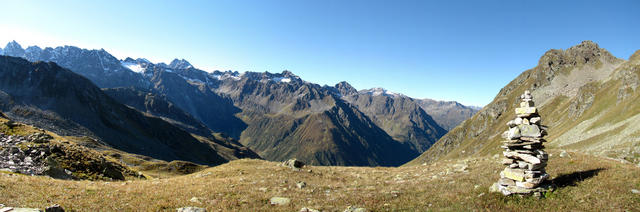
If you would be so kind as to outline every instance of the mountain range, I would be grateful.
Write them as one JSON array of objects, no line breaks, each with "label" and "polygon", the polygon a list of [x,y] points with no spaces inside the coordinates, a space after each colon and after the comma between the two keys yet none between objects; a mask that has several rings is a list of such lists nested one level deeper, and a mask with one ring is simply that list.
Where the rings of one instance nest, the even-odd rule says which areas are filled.
[{"label": "mountain range", "polygon": [[[51,62],[36,62],[32,63],[20,58],[5,56],[0,56],[0,107],[5,114],[13,119],[67,136],[85,136],[98,138],[102,142],[110,146],[124,151],[169,161],[176,160],[185,160],[208,165],[217,165],[233,159],[246,157],[259,158],[255,153],[248,149],[227,140],[220,140],[213,138],[198,138],[183,130],[159,118],[148,116],[134,109],[128,107],[118,102],[109,96],[87,79]],[[217,151],[224,148],[232,152],[228,155],[222,155],[222,151]]]},{"label": "mountain range", "polygon": [[[184,59],[177,59],[168,64],[162,63],[155,64],[144,58],[119,60],[104,50],[90,50],[69,46],[43,49],[34,45],[24,49],[15,41],[10,43],[1,51],[4,55],[23,58],[33,62],[42,61],[53,62],[62,67],[86,78],[102,90],[95,90],[143,117],[151,117],[183,132],[185,137],[203,137],[214,143],[224,141],[225,147],[244,151],[246,146],[263,158],[278,161],[290,158],[297,158],[316,165],[394,166],[407,162],[426,150],[452,127],[471,115],[477,110],[455,103],[428,102],[389,92],[381,88],[357,90],[344,81],[334,86],[322,86],[305,81],[291,72],[271,73],[220,71],[207,72],[196,68]],[[48,124],[50,128],[57,127],[69,134],[75,133],[96,137],[104,142],[127,151],[125,147],[118,146],[133,141],[113,141],[109,133],[96,135],[104,126],[60,116],[57,121],[74,123],[73,128],[65,125]],[[126,131],[135,126],[124,123],[118,127]],[[30,123],[37,123],[39,118],[31,118]],[[190,161],[207,164],[199,160],[191,159]],[[143,150],[135,150],[135,154],[142,154]],[[65,84],[52,78],[53,83]],[[115,121],[128,117],[115,117]],[[10,111],[9,116],[19,116]],[[34,67],[22,67],[28,70]],[[451,116],[441,114],[459,114]],[[42,113],[49,113],[48,108]]]}]

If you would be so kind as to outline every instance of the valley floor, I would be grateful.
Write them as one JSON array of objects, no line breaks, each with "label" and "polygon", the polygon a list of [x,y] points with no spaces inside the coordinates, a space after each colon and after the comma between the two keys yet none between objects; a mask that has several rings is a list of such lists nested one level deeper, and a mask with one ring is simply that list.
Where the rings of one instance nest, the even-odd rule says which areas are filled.
[{"label": "valley floor", "polygon": [[[189,175],[160,179],[128,181],[69,181],[4,173],[0,173],[0,203],[12,207],[25,207],[42,208],[57,203],[67,210],[88,211],[174,211],[180,207],[192,206],[205,208],[209,211],[297,211],[304,207],[327,211],[343,211],[349,206],[363,207],[371,211],[463,211],[476,210],[499,211],[640,211],[640,194],[634,193],[633,189],[640,190],[640,168],[635,165],[598,157],[571,152],[569,157],[558,157],[558,151],[550,150],[551,155],[547,169],[558,189],[544,198],[526,197],[505,197],[500,194],[488,193],[488,187],[499,178],[499,171],[503,168],[498,157],[474,158],[457,161],[445,161],[430,165],[393,168],[337,167],[306,166],[300,171],[295,171],[272,162],[257,160],[238,160]],[[268,199],[277,197],[291,198],[291,203],[283,206],[271,206]],[[297,182],[305,182],[306,186],[298,189]]]}]

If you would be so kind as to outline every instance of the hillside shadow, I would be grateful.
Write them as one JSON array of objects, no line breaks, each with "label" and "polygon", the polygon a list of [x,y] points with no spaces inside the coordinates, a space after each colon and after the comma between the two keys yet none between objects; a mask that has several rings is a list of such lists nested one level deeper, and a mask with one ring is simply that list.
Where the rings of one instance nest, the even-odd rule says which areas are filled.
[{"label": "hillside shadow", "polygon": [[583,171],[579,171],[568,174],[562,174],[551,180],[553,184],[559,188],[570,186],[576,186],[578,182],[580,182],[595,176],[601,171],[605,170],[605,168],[596,168],[598,169],[594,169]]}]

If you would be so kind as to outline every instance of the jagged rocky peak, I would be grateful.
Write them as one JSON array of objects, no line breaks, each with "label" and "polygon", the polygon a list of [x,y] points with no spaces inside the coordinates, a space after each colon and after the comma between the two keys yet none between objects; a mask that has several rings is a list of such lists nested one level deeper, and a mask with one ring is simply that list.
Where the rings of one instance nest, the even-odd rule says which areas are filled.
[{"label": "jagged rocky peak", "polygon": [[168,67],[170,68],[177,69],[184,69],[193,68],[193,67],[189,62],[184,59],[178,59],[176,58],[170,63]]},{"label": "jagged rocky peak", "polygon": [[262,82],[288,83],[295,82],[302,82],[301,78],[298,76],[287,70],[285,70],[280,73],[271,73],[267,71],[263,72],[246,72],[241,75],[244,76],[251,80],[254,80]]},{"label": "jagged rocky peak", "polygon": [[136,60],[130,57],[128,57],[126,58],[121,62],[132,63],[138,62]]},{"label": "jagged rocky peak", "polygon": [[40,57],[43,51],[40,47],[36,46],[29,46],[25,51],[24,57],[28,60],[32,61],[36,61],[41,60]]},{"label": "jagged rocky peak", "polygon": [[124,62],[132,63],[139,62],[134,59],[129,57],[128,57],[123,60],[121,61]]},{"label": "jagged rocky peak", "polygon": [[145,58],[140,58],[134,59],[130,57],[128,57],[121,61],[124,63],[135,63],[143,65],[152,65],[154,64],[147,59]]},{"label": "jagged rocky peak", "polygon": [[152,63],[152,62],[145,58],[138,58],[135,60],[141,63],[153,64]]},{"label": "jagged rocky peak", "polygon": [[[299,81],[301,80],[300,77],[292,73],[292,72],[288,70],[284,70],[279,74],[277,73],[270,76],[270,79],[276,82],[284,82]],[[269,73],[267,72],[267,74],[271,74]]]},{"label": "jagged rocky peak", "polygon": [[358,93],[358,91],[346,81],[343,81],[338,83],[334,86],[341,95],[345,96],[354,95]]},{"label": "jagged rocky peak", "polygon": [[163,68],[170,68],[169,65],[165,64],[167,63],[161,62],[159,63],[157,63],[156,66]]},{"label": "jagged rocky peak", "polygon": [[552,49],[546,52],[539,60],[539,66],[544,68],[548,67],[554,70],[562,68],[564,66],[573,66],[587,64],[591,65],[598,64],[603,62],[608,63],[614,63],[621,60],[614,56],[608,51],[599,47],[598,44],[591,41],[584,41],[579,44],[571,47],[565,50],[556,49]]},{"label": "jagged rocky peak", "polygon": [[605,49],[601,48],[595,43],[591,41],[584,41],[579,44],[568,49],[567,52],[570,56],[572,56],[585,60],[582,62],[586,63],[591,61],[596,62],[593,59],[601,58],[607,62],[614,62],[618,59]]},{"label": "jagged rocky peak", "polygon": [[209,74],[210,78],[212,78],[220,80],[231,79],[236,80],[240,80],[243,74],[242,74],[237,71],[230,71],[230,70],[222,72],[222,71],[217,70]]},{"label": "jagged rocky peak", "polygon": [[285,76],[283,77],[299,78],[299,77],[291,72],[292,71],[287,70],[283,70],[281,73],[281,75]]},{"label": "jagged rocky peak", "polygon": [[25,55],[25,51],[20,44],[13,40],[7,44],[3,50],[3,54],[9,56],[20,57],[24,57]]}]

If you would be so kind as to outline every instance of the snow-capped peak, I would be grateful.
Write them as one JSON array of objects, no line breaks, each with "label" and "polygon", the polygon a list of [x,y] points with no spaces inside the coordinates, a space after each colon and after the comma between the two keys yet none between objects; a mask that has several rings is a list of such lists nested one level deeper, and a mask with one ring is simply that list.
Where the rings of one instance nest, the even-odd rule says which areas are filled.
[{"label": "snow-capped peak", "polygon": [[19,44],[14,40],[7,44],[3,50],[3,54],[9,56],[20,57],[24,57],[25,51],[20,44]]},{"label": "snow-capped peak", "polygon": [[377,87],[376,88],[366,89],[359,91],[359,93],[369,94],[373,96],[381,96],[379,95],[395,97],[401,95],[393,92],[391,92],[383,88]]},{"label": "snow-capped peak", "polygon": [[7,44],[5,47],[5,49],[22,49],[21,45],[14,40],[12,41],[11,41],[8,43]]}]

